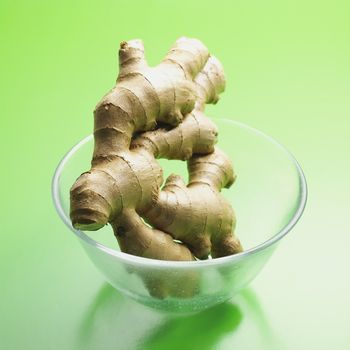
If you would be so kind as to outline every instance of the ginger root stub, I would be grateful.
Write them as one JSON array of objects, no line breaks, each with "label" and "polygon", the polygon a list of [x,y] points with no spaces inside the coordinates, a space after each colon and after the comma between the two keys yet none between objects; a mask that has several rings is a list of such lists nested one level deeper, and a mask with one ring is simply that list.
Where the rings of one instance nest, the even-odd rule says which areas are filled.
[{"label": "ginger root stub", "polygon": [[[149,258],[167,260],[183,260],[206,259],[210,253],[213,258],[230,255],[242,251],[242,246],[234,234],[235,218],[233,210],[220,192],[222,188],[231,186],[235,179],[231,162],[222,150],[214,146],[217,140],[217,129],[214,123],[204,115],[205,103],[217,103],[219,94],[224,90],[225,80],[223,70],[219,61],[208,53],[207,49],[200,41],[183,37],[177,40],[160,64],[155,67],[149,67],[145,59],[143,44],[139,39],[121,43],[119,53],[119,74],[115,87],[104,96],[94,110],[94,149],[91,169],[80,176],[71,188],[70,217],[75,228],[85,230],[97,230],[110,222],[122,252]],[[163,174],[156,158],[187,160],[189,178],[188,185],[177,175],[170,175],[162,188]]]}]

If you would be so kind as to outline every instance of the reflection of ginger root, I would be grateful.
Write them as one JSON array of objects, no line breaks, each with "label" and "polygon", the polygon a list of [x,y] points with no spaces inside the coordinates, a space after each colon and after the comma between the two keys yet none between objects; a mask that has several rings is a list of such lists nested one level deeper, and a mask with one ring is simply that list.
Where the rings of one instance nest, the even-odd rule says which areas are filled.
[{"label": "reflection of ginger root", "polygon": [[[210,55],[201,42],[194,39],[180,38],[157,67],[151,68],[146,63],[142,41],[136,40],[121,43],[119,54],[120,70],[116,85],[101,101],[96,108],[94,133],[95,145],[91,169],[80,176],[71,189],[71,219],[75,228],[86,230],[97,230],[109,222],[112,226],[122,251],[127,253],[149,258],[167,260],[181,260],[206,259],[211,252],[213,258],[238,253],[242,248],[238,240],[233,234],[235,220],[232,208],[220,193],[221,188],[230,186],[235,178],[230,161],[224,153],[214,146],[217,138],[217,128],[203,113],[205,103],[217,103],[219,93],[223,91],[225,83],[223,71],[220,62]],[[160,187],[163,182],[162,171],[155,158],[188,160],[189,182],[187,187],[180,177],[171,174],[161,191]]]},{"label": "reflection of ginger root", "polygon": [[152,271],[152,274],[144,275],[140,275],[141,278],[150,295],[159,299],[163,299],[169,296],[175,298],[179,298],[184,299],[189,298],[198,293],[200,284],[200,274],[195,271],[184,271],[180,272],[163,269],[164,270]]}]

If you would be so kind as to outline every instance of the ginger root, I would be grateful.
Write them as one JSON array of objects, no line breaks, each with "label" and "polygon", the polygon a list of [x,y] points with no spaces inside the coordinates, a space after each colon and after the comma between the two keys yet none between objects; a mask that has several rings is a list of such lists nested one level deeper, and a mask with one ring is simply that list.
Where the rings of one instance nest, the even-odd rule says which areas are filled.
[{"label": "ginger root", "polygon": [[[74,227],[83,230],[97,230],[110,222],[122,252],[149,258],[167,260],[182,260],[207,259],[210,253],[213,258],[230,255],[242,251],[242,246],[234,234],[235,216],[230,205],[220,193],[223,187],[228,188],[235,180],[231,162],[221,150],[214,146],[217,140],[217,128],[204,114],[205,103],[216,103],[225,85],[224,73],[220,62],[212,56],[200,41],[183,37],[178,40],[157,67],[149,67],[145,59],[143,44],[139,39],[121,43],[119,53],[119,74],[115,87],[104,96],[94,110],[94,150],[91,169],[80,176],[71,188],[70,216]],[[187,160],[189,179],[187,186],[178,175],[170,175],[162,189],[163,179],[162,170],[156,158]]]}]

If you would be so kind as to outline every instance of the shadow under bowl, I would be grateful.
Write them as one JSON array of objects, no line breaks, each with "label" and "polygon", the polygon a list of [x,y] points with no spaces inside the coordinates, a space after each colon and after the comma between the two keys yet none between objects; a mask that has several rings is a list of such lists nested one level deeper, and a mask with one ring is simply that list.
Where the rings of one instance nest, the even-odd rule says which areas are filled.
[{"label": "shadow under bowl", "polygon": [[[302,215],[306,203],[307,193],[306,181],[301,168],[293,156],[280,144],[260,131],[238,122],[225,119],[213,119],[219,129],[219,139],[218,146],[232,159],[237,178],[235,183],[229,190],[223,190],[223,194],[229,201],[235,210],[237,218],[236,233],[245,248],[244,252],[232,256],[193,262],[161,261],[134,256],[121,252],[109,226],[97,232],[83,232],[72,227],[69,217],[69,191],[76,178],[85,171],[90,163],[93,146],[92,134],[76,144],[63,158],[56,169],[52,184],[53,200],[58,213],[63,221],[79,240],[92,262],[103,274],[111,285],[122,293],[145,305],[169,312],[189,313],[203,310],[229,299],[252,281],[265,264],[280,241],[293,227]],[[172,172],[187,178],[186,162],[176,161],[160,160],[166,178]],[[161,288],[167,297],[160,298],[158,293]]]}]

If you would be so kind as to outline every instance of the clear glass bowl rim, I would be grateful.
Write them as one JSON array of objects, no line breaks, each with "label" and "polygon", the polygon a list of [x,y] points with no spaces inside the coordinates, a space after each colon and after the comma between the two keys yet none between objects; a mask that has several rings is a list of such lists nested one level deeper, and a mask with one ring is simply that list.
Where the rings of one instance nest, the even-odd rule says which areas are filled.
[{"label": "clear glass bowl rim", "polygon": [[159,260],[135,256],[107,247],[91,238],[82,231],[74,229],[69,218],[65,213],[62,206],[59,193],[59,179],[66,163],[73,154],[82,146],[93,138],[92,134],[85,137],[71,148],[60,161],[54,173],[51,188],[54,205],[61,219],[66,225],[76,236],[92,246],[127,263],[152,267],[167,268],[191,268],[210,265],[211,266],[225,264],[231,264],[263,250],[268,248],[280,240],[296,225],[304,211],[307,200],[307,185],[305,176],[301,167],[293,155],[285,147],[270,136],[257,129],[238,121],[224,118],[212,118],[215,120],[226,122],[247,130],[264,138],[282,150],[295,166],[299,180],[299,203],[292,217],[281,230],[265,241],[254,247],[237,254],[229,256],[214,259],[190,261],[175,261]]}]

